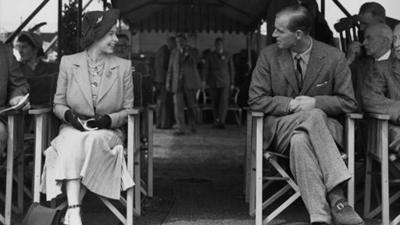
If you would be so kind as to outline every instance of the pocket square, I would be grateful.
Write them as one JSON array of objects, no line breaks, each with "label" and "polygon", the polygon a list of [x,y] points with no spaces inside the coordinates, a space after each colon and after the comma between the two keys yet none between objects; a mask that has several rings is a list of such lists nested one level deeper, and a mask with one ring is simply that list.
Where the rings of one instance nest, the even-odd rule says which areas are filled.
[{"label": "pocket square", "polygon": [[320,87],[324,86],[328,84],[328,81],[325,81],[325,82],[317,84],[316,83],[316,87]]}]

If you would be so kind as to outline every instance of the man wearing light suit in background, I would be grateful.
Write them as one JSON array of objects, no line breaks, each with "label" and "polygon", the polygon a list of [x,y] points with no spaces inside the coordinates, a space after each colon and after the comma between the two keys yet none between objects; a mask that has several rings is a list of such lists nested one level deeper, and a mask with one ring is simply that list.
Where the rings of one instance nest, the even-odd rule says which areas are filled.
[{"label": "man wearing light suit in background", "polygon": [[312,22],[310,14],[305,7],[297,5],[284,8],[277,13],[273,35],[277,39],[277,43],[269,46],[262,50],[254,71],[249,92],[249,105],[252,110],[266,113],[264,128],[264,149],[268,149],[285,154],[289,154],[291,171],[299,187],[302,198],[309,213],[311,223],[315,225],[322,225],[331,224],[333,219],[337,224],[364,224],[363,221],[349,204],[345,198],[342,187],[350,178],[349,172],[340,154],[338,147],[343,141],[343,127],[335,118],[356,110],[357,105],[355,100],[350,71],[343,54],[337,49],[322,43],[311,38],[310,33]]},{"label": "man wearing light suit in background", "polygon": [[195,124],[197,123],[198,119],[199,109],[196,97],[196,92],[200,89],[202,84],[198,69],[197,67],[200,60],[200,56],[198,51],[187,44],[187,38],[182,34],[176,36],[177,47],[172,52],[170,58],[166,81],[166,90],[173,93],[175,118],[177,131],[173,134],[178,135],[182,135],[186,133],[184,128],[185,124],[184,108],[187,107],[188,111],[188,119],[192,132],[196,132]]}]

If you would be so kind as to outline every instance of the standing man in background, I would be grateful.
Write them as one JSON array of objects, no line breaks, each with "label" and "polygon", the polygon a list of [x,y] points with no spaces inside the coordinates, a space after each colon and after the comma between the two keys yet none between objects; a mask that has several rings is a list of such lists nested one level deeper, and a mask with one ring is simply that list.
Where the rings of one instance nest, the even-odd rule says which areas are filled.
[{"label": "standing man in background", "polygon": [[232,55],[224,50],[224,46],[223,39],[219,37],[215,39],[215,50],[210,53],[206,59],[205,67],[203,71],[205,73],[203,76],[211,92],[211,97],[213,102],[214,120],[214,127],[216,128],[225,129],[225,124],[226,116],[228,108],[230,95],[230,89],[232,90],[234,87],[235,74],[233,60]]},{"label": "standing man in background", "polygon": [[155,59],[155,75],[154,80],[156,91],[156,127],[160,129],[167,129],[171,128],[174,122],[174,118],[173,97],[172,93],[166,90],[166,78],[171,52],[172,50],[176,48],[176,42],[175,37],[167,37],[167,44],[160,47],[156,54]]},{"label": "standing man in background", "polygon": [[188,119],[192,132],[196,132],[196,128],[195,125],[198,120],[199,109],[196,97],[196,92],[200,89],[202,84],[197,66],[200,60],[199,52],[194,48],[188,45],[186,37],[182,34],[181,34],[176,37],[177,44],[177,48],[172,51],[167,74],[166,85],[166,90],[172,92],[174,96],[174,108],[177,131],[176,129],[175,135],[181,135],[185,134],[184,126],[185,120],[184,108],[187,107],[188,111]]}]

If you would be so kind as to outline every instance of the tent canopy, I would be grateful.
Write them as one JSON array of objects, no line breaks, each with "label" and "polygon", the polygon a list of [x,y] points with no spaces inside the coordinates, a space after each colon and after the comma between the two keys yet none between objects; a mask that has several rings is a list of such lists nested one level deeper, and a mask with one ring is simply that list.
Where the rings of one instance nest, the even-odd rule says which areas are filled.
[{"label": "tent canopy", "polygon": [[248,32],[255,29],[261,24],[261,20],[265,18],[267,9],[272,0],[112,0],[113,7],[120,9],[122,18],[134,29],[140,31],[147,30],[166,31],[181,32],[218,31],[241,32]]}]

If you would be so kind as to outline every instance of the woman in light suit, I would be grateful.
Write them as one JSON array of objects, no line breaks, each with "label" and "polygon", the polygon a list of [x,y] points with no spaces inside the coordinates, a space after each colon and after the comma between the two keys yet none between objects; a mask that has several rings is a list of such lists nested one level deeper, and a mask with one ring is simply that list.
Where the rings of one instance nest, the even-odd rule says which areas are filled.
[{"label": "woman in light suit", "polygon": [[82,46],[86,50],[76,54],[62,57],[53,108],[55,115],[64,122],[60,129],[59,135],[52,141],[51,146],[45,151],[46,159],[44,171],[42,178],[42,191],[46,193],[48,201],[61,193],[61,187],[65,185],[68,207],[64,222],[65,224],[82,225],[80,207],[86,188],[98,195],[113,199],[119,199],[121,190],[125,190],[133,187],[134,183],[127,170],[124,158],[122,146],[125,132],[120,129],[127,123],[127,111],[133,107],[133,87],[131,73],[131,62],[112,55],[114,47],[118,40],[116,36],[117,31],[116,22],[119,16],[119,10],[113,9],[105,12],[99,11],[88,12],[84,15],[82,23]]}]

